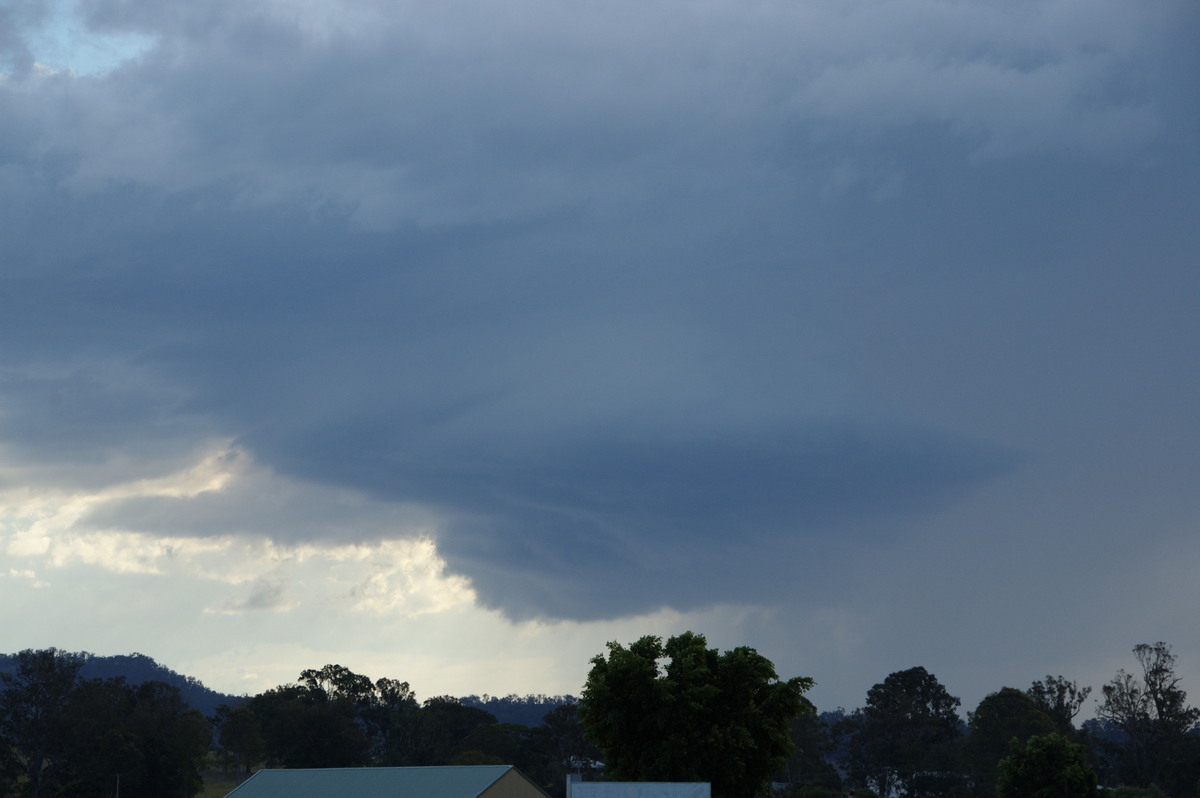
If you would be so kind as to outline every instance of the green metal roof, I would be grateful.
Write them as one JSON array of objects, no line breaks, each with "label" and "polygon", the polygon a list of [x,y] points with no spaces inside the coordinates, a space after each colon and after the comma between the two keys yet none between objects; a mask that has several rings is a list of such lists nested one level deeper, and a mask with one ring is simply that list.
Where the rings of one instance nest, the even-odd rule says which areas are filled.
[{"label": "green metal roof", "polygon": [[487,766],[401,767],[305,769],[268,769],[259,771],[228,794],[226,798],[475,798],[512,769],[511,765]]}]

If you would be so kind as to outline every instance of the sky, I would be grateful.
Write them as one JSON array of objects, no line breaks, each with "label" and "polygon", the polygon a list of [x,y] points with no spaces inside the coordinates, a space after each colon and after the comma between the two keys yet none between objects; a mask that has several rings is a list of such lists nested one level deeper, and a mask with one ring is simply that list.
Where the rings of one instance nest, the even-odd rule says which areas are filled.
[{"label": "sky", "polygon": [[971,710],[987,693],[1059,673],[1099,692],[1143,641],[1173,644],[1184,689],[1200,702],[1200,529],[1200,7],[1192,0],[510,0],[62,0],[0,4],[0,651],[51,646],[100,654],[143,653],[220,691],[254,694],[328,663],[408,681],[421,699],[443,694],[577,694],[604,643],[697,630],[715,647],[753,646],[785,676],[812,676],[818,709],[855,708],[888,673],[923,665]]}]

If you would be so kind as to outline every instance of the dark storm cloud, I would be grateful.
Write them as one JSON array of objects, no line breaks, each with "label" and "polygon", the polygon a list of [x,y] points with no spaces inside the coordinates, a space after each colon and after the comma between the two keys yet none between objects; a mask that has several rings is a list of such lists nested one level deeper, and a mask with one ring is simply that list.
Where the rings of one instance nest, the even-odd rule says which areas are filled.
[{"label": "dark storm cloud", "polygon": [[[460,495],[473,498],[458,505],[478,517],[453,523],[442,549],[449,562],[471,573],[484,601],[534,616],[550,608],[569,617],[601,617],[664,605],[688,610],[722,597],[745,601],[769,600],[817,541],[837,540],[854,521],[921,512],[944,503],[977,482],[1007,470],[1010,457],[930,436],[856,428],[849,430],[771,431],[707,441],[702,430],[685,442],[648,435],[624,440],[618,433],[581,441],[563,440],[538,463],[503,464],[492,473],[472,473]],[[562,588],[554,592],[521,576],[531,564]],[[880,541],[871,534],[848,543],[869,546]],[[697,578],[697,563],[708,560],[704,578]]]},{"label": "dark storm cloud", "polygon": [[[93,26],[154,36],[155,47],[103,78],[13,73],[0,86],[2,302],[0,431],[29,460],[70,463],[164,442],[189,450],[203,436],[231,437],[278,474],[432,508],[443,517],[438,548],[492,603],[512,613],[589,617],[771,595],[813,548],[882,544],[1023,462],[1028,442],[941,416],[942,398],[992,374],[1044,391],[1056,367],[1034,368],[1047,342],[1012,334],[1012,326],[1051,330],[1091,267],[1123,240],[1168,240],[1193,187],[1154,158],[1182,158],[1180,88],[1164,75],[1192,58],[1181,45],[1150,51],[1176,20],[1168,3],[1141,14],[1104,2],[1081,28],[1069,4],[1054,3],[1035,33],[1019,14],[986,4],[823,4],[685,7],[668,3],[630,4],[626,17],[587,3],[571,10],[531,2],[498,18],[476,3],[310,5],[295,17],[268,4],[98,2],[87,7]],[[112,502],[88,522],[207,535],[236,520],[211,497]],[[284,516],[271,534],[283,539],[321,534]],[[1192,284],[1163,262],[1162,293]],[[377,522],[339,535],[380,535]],[[1121,195],[1151,178],[1136,203]]]}]

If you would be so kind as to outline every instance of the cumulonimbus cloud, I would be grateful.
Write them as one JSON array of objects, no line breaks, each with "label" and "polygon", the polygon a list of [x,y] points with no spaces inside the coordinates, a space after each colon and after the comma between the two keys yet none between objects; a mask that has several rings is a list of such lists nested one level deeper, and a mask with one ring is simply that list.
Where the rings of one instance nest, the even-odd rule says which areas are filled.
[{"label": "cumulonimbus cloud", "polygon": [[[12,456],[85,479],[89,462],[129,475],[167,468],[210,437],[229,438],[298,489],[269,534],[282,541],[380,539],[379,525],[304,525],[304,485],[341,487],[389,507],[418,508],[437,520],[432,537],[452,570],[472,577],[481,600],[515,615],[597,617],[771,595],[770,574],[830,541],[884,543],[904,533],[879,519],[935,513],[1021,464],[1019,447],[941,417],[926,403],[878,394],[872,375],[932,374],[921,396],[935,395],[955,382],[904,347],[906,333],[987,349],[996,329],[967,333],[962,317],[1000,264],[1021,276],[1031,248],[1046,262],[1041,212],[1082,161],[1142,154],[1173,131],[1162,65],[1151,52],[1176,6],[1054,2],[1040,7],[936,2],[678,3],[575,4],[570,13],[540,0],[500,11],[485,3],[314,3],[297,12],[280,3],[110,2],[88,5],[88,25],[147,36],[152,46],[103,76],[17,68],[1,79],[0,250],[8,253],[0,306],[2,431]],[[92,524],[201,538],[263,507],[198,497],[139,496],[96,510]],[[1043,312],[1034,299],[998,290],[994,315]],[[273,606],[284,594],[266,582],[236,607]],[[995,207],[1021,210],[997,233]],[[993,176],[999,161],[1036,180]],[[1063,162],[1032,169],[1025,160],[1063,155]]]}]

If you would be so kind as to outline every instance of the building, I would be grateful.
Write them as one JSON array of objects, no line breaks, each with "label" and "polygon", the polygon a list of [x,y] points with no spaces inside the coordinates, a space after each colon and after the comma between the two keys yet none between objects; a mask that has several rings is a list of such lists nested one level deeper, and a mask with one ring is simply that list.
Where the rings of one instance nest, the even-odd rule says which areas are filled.
[{"label": "building", "polygon": [[226,798],[547,798],[546,794],[523,774],[510,765],[490,766],[398,767],[303,769],[265,769],[256,773],[228,794]]}]

